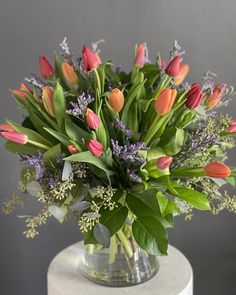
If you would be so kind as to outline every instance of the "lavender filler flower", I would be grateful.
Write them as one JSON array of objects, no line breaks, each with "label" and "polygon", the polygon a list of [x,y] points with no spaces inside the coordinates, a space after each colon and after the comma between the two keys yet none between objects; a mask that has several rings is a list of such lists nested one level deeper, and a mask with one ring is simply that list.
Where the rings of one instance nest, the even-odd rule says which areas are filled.
[{"label": "lavender filler flower", "polygon": [[75,117],[79,118],[80,116],[84,116],[86,110],[89,104],[94,101],[94,98],[89,95],[85,96],[87,95],[83,92],[77,99],[78,102],[70,102],[71,108],[66,111],[69,114]]}]

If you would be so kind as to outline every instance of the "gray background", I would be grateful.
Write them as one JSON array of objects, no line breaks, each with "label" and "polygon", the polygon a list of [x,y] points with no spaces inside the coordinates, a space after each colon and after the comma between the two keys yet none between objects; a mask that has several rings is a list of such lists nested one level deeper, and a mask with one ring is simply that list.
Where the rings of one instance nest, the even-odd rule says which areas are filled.
[{"label": "gray background", "polygon": [[[115,63],[119,63],[126,67],[131,64],[133,45],[137,42],[147,41],[151,59],[158,49],[166,57],[173,40],[178,39],[186,51],[185,61],[190,64],[191,70],[188,80],[196,82],[207,69],[219,73],[219,81],[236,84],[236,2],[232,0],[197,0],[176,1],[160,0],[124,0],[120,1],[108,0],[85,1],[79,0],[7,0],[1,0],[0,7],[0,121],[7,117],[21,122],[22,117],[9,93],[9,88],[17,88],[24,76],[32,71],[37,72],[37,57],[42,53],[52,58],[52,52],[58,49],[58,45],[64,36],[68,37],[74,52],[80,52],[83,44],[103,38],[107,41],[102,47],[102,56],[112,57]],[[176,227],[170,231],[170,241],[186,254],[192,264],[195,275],[195,295],[219,295],[223,294],[236,295],[236,258],[235,215],[223,213],[216,217],[205,213],[196,214],[192,221],[184,222],[181,217],[176,219]],[[46,273],[49,262],[57,252],[81,238],[77,225],[73,223],[61,225],[52,219],[47,225],[42,227],[40,236],[34,240],[26,240],[22,235],[23,223],[14,216],[5,216],[0,212],[0,295],[46,295]],[[15,156],[5,151],[1,143],[0,147],[1,161],[0,177],[1,189],[1,202],[8,196],[15,192],[19,171]],[[236,99],[227,110],[231,115],[235,114]],[[234,152],[231,152],[231,164],[236,165]],[[32,202],[29,207],[34,209],[36,205]]]}]

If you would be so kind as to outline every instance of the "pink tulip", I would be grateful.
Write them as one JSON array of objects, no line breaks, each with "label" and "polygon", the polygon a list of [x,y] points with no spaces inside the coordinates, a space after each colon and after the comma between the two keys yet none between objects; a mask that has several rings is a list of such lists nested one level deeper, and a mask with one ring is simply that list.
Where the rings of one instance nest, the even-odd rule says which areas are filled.
[{"label": "pink tulip", "polygon": [[21,98],[25,98],[26,96],[25,92],[27,92],[32,93],[31,89],[26,85],[23,83],[21,83],[19,89],[14,90],[11,92],[15,95],[17,95],[21,97]]},{"label": "pink tulip", "polygon": [[4,124],[0,124],[0,132],[4,131],[9,132],[15,132],[16,131],[14,127],[13,128],[10,124],[6,123],[2,123]]},{"label": "pink tulip", "polygon": [[41,76],[45,79],[49,79],[53,77],[54,75],[54,69],[53,67],[49,62],[45,56],[40,56],[39,59],[39,63]]},{"label": "pink tulip", "polygon": [[90,128],[95,129],[97,129],[100,125],[101,121],[99,117],[90,109],[88,108],[86,112],[85,118],[86,120],[86,122]]},{"label": "pink tulip", "polygon": [[185,104],[187,108],[192,109],[198,107],[201,102],[203,98],[204,94],[202,91],[199,83],[194,83],[193,85],[192,83],[191,89],[187,92],[186,96],[186,100]]},{"label": "pink tulip", "polygon": [[158,158],[156,162],[157,169],[158,168],[160,169],[163,170],[169,167],[173,160],[174,159],[170,156],[163,156],[159,158]]},{"label": "pink tulip", "polygon": [[176,77],[178,75],[180,68],[180,56],[175,56],[171,61],[167,67],[166,67],[165,71],[169,76]]},{"label": "pink tulip", "polygon": [[100,59],[99,55],[90,48],[88,46],[84,46],[82,52],[82,58],[85,72],[86,71],[88,71],[96,69],[101,63],[101,59]]},{"label": "pink tulip", "polygon": [[67,147],[68,151],[72,154],[77,154],[79,151],[72,145],[68,145]]},{"label": "pink tulip", "polygon": [[232,125],[228,126],[228,128],[226,130],[226,132],[232,133],[236,132],[236,125]]},{"label": "pink tulip", "polygon": [[146,47],[145,43],[140,44],[137,48],[136,52],[135,63],[136,67],[141,68],[144,66],[146,58],[146,52],[147,54]]},{"label": "pink tulip", "polygon": [[230,125],[236,125],[236,119],[232,119],[230,123]]},{"label": "pink tulip", "polygon": [[104,151],[104,147],[103,146],[99,141],[95,140],[90,140],[87,146],[89,150],[94,156],[99,157],[103,154]]},{"label": "pink tulip", "polygon": [[20,144],[26,144],[28,140],[28,139],[27,135],[23,133],[13,132],[1,132],[1,136],[6,139],[12,142]]}]

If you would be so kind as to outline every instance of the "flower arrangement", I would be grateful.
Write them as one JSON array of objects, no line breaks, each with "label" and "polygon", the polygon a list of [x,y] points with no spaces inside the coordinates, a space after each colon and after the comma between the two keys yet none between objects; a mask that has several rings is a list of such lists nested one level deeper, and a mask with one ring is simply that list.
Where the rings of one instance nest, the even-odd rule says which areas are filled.
[{"label": "flower arrangement", "polygon": [[233,138],[236,134],[236,120],[227,115],[222,114],[217,110],[228,103],[228,96],[235,93],[234,88],[222,83],[214,85],[214,74],[209,72],[203,78],[201,82],[190,85],[183,83],[189,71],[189,65],[183,63],[183,53],[176,41],[171,52],[168,64],[158,53],[154,64],[148,60],[146,44],[135,46],[133,66],[129,73],[123,72],[119,66],[115,70],[111,61],[102,61],[95,43],[92,48],[84,46],[81,57],[77,58],[71,54],[66,37],[60,45],[62,51],[60,55],[55,54],[55,67],[43,56],[39,57],[40,75],[33,75],[26,80],[30,86],[22,83],[19,89],[11,91],[19,107],[25,112],[25,118],[21,125],[9,120],[0,125],[1,137],[7,140],[5,149],[18,154],[23,166],[19,185],[20,195],[15,195],[5,201],[3,208],[5,213],[11,213],[17,204],[24,205],[30,193],[43,206],[38,216],[25,216],[26,228],[23,235],[32,238],[38,234],[38,226],[45,223],[51,215],[61,222],[75,217],[83,234],[85,244],[94,245],[98,244],[115,249],[117,244],[123,247],[128,256],[132,257],[132,244],[129,239],[131,234],[139,246],[149,253],[155,255],[167,254],[168,241],[166,229],[173,226],[173,216],[184,214],[187,218],[191,218],[193,209],[208,210],[217,213],[224,208],[236,214],[236,199],[226,191],[222,191],[222,186],[226,184],[235,185],[235,169],[223,163],[227,158],[227,150],[234,146]]}]

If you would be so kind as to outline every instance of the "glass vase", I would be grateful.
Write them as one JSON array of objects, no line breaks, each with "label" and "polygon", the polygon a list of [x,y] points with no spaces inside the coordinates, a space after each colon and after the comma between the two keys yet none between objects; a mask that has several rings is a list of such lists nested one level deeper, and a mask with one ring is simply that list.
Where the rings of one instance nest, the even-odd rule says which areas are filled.
[{"label": "glass vase", "polygon": [[112,236],[110,242],[110,247],[105,249],[102,245],[96,244],[91,244],[85,245],[85,250],[81,269],[83,274],[90,280],[98,284],[117,287],[131,286],[145,282],[154,276],[157,272],[159,268],[159,262],[156,256],[150,255],[139,246],[135,241],[132,235],[127,236],[121,229],[117,234]]}]

